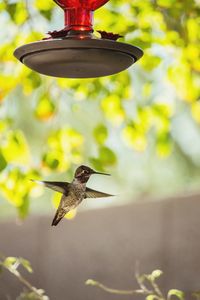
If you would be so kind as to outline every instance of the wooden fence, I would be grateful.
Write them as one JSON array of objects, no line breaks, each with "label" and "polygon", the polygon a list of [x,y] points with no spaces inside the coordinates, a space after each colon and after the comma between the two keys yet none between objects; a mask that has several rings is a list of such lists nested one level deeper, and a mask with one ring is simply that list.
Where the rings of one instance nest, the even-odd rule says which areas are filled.
[{"label": "wooden fence", "polygon": [[[52,216],[40,217],[30,217],[22,225],[18,225],[14,222],[0,222],[0,252],[10,256],[21,256],[31,261],[34,271],[32,275],[28,277],[35,286],[45,289],[51,300],[99,300],[144,299],[138,296],[124,296],[110,295],[95,287],[85,286],[84,282],[89,278],[98,280],[112,287],[127,289],[137,287],[134,277],[135,262],[140,261],[140,272],[148,273],[155,269],[160,269],[164,271],[160,284],[164,290],[171,288],[183,289],[188,293],[195,290],[200,290],[200,195],[194,195],[156,202],[141,203],[80,213],[73,221],[63,221],[56,227],[50,227]],[[0,300],[15,299],[21,289],[21,285],[9,274],[4,274],[0,278]]]}]

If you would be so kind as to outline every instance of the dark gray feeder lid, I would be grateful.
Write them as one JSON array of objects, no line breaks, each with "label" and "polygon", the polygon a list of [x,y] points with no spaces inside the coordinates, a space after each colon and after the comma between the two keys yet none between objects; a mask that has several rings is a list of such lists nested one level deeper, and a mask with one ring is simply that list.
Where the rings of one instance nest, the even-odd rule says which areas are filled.
[{"label": "dark gray feeder lid", "polygon": [[90,78],[111,75],[122,71],[126,69],[138,60],[143,55],[143,51],[141,49],[129,44],[119,42],[105,39],[71,39],[57,39],[45,40],[24,45],[16,49],[14,53],[15,57],[28,67],[37,72],[43,74],[56,77],[69,78]]}]

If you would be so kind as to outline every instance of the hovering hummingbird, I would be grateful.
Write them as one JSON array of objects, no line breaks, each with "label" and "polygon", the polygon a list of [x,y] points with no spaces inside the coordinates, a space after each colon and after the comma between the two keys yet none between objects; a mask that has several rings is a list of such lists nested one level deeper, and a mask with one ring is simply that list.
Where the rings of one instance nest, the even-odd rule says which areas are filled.
[{"label": "hovering hummingbird", "polygon": [[43,181],[31,180],[43,185],[55,191],[62,193],[62,195],[59,206],[57,210],[54,218],[52,222],[52,226],[56,226],[61,220],[65,215],[67,213],[71,210],[75,208],[81,203],[83,199],[88,198],[96,198],[114,196],[109,194],[97,191],[86,187],[86,184],[92,174],[111,175],[106,173],[97,172],[90,168],[86,166],[82,165],[76,169],[72,183],[64,182]]}]

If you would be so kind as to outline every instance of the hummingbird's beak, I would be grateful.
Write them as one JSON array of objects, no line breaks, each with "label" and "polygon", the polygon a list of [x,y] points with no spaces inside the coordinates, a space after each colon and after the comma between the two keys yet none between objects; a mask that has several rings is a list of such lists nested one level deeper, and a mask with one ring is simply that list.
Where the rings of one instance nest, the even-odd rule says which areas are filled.
[{"label": "hummingbird's beak", "polygon": [[100,172],[98,172],[94,171],[94,174],[97,174],[110,176],[111,174]]}]

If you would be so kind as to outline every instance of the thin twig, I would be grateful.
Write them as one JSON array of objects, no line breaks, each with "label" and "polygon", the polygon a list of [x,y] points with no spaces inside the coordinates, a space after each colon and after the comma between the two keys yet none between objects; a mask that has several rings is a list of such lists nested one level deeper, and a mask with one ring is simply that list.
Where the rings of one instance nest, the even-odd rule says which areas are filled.
[{"label": "thin twig", "polygon": [[90,280],[89,280],[85,283],[88,284],[94,285],[96,286],[107,292],[114,294],[128,295],[137,294],[145,294],[145,293],[142,289],[134,290],[121,290],[110,288],[99,282],[95,281],[92,280],[90,284]]},{"label": "thin twig", "polygon": [[160,300],[165,300],[165,298],[163,294],[158,286],[155,282],[156,281],[151,281],[152,286],[159,297]]},{"label": "thin twig", "polygon": [[135,277],[137,282],[140,287],[145,293],[145,294],[149,295],[147,294],[152,294],[153,292],[153,291],[148,289],[144,284],[142,279],[139,273],[139,263],[137,260],[135,270]]},{"label": "thin twig", "polygon": [[11,273],[16,277],[17,277],[19,281],[31,291],[35,293],[41,300],[43,300],[43,296],[38,292],[37,288],[36,288],[29,283],[16,269],[18,265],[19,263],[16,261],[17,266],[15,264],[14,266],[9,268],[4,265],[2,261],[0,261],[0,266],[2,267]]},{"label": "thin twig", "polygon": [[18,271],[14,270],[15,271],[9,270],[12,274],[16,276],[22,284],[24,284],[27,288],[33,292],[41,299],[43,299],[42,295],[37,291],[37,288],[33,287]]}]

